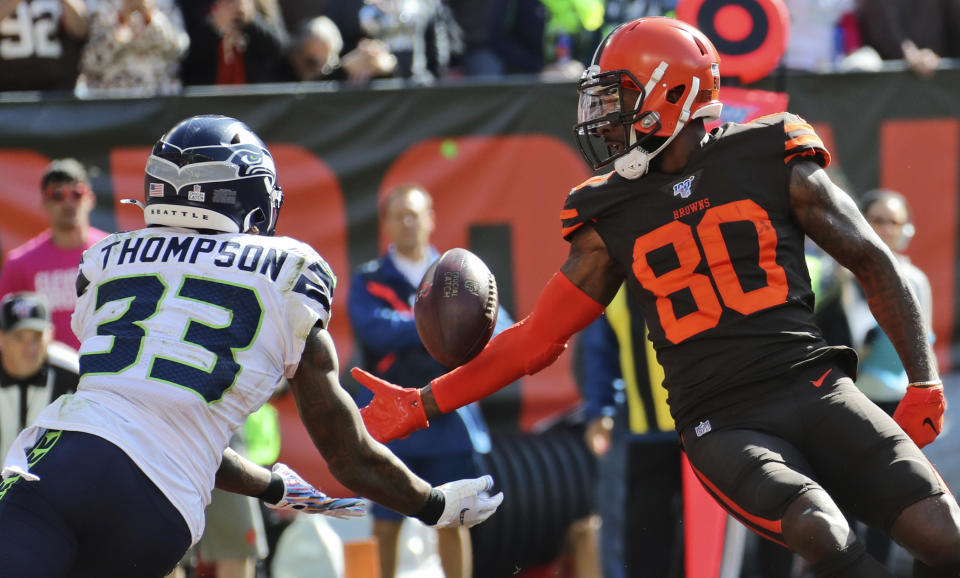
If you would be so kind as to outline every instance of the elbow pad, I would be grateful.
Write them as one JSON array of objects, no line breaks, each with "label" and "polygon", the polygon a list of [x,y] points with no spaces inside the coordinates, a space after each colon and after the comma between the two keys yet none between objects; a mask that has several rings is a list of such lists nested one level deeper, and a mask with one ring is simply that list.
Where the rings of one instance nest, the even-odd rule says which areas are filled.
[{"label": "elbow pad", "polygon": [[602,314],[604,307],[577,287],[563,274],[557,272],[542,291],[530,315],[493,338],[475,359],[431,381],[431,390],[439,409],[445,413],[478,400],[500,389],[524,375],[532,375],[553,363],[565,349],[570,337],[587,326]]}]

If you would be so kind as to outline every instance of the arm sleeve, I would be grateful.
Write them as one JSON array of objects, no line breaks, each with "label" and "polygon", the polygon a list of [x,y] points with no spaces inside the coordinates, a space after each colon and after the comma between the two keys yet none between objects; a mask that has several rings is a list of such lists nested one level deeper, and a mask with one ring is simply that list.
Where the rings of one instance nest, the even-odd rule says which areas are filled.
[{"label": "arm sleeve", "polygon": [[431,382],[431,391],[440,410],[445,413],[489,395],[525,375],[531,375],[552,364],[564,350],[570,337],[587,326],[602,314],[604,307],[578,288],[564,275],[558,272],[547,284],[539,296],[531,314],[493,338],[476,358]]}]

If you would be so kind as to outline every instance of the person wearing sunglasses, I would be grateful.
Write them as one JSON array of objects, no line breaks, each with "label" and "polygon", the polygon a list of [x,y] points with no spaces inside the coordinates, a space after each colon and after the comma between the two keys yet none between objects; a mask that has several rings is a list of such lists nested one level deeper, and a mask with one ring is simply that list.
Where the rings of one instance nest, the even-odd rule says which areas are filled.
[{"label": "person wearing sunglasses", "polygon": [[76,300],[75,281],[77,268],[83,251],[108,234],[90,225],[90,214],[96,203],[87,172],[81,162],[71,158],[54,159],[44,170],[40,182],[43,208],[49,218],[49,227],[21,245],[12,249],[6,256],[0,276],[0,297],[20,290],[41,293],[50,303],[55,339],[76,349],[80,346],[69,325]]}]

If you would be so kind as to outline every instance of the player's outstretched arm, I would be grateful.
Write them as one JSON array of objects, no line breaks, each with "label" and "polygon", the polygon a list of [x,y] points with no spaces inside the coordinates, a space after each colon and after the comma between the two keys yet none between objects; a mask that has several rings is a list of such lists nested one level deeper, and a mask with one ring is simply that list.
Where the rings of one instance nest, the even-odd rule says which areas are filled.
[{"label": "player's outstretched arm", "polygon": [[399,388],[355,367],[352,372],[355,378],[374,392],[374,398],[362,411],[365,425],[378,440],[387,441],[402,437],[427,425],[428,419],[481,399],[525,375],[532,375],[555,361],[564,350],[570,337],[598,318],[615,294],[623,280],[622,274],[617,271],[599,235],[592,227],[584,226],[571,241],[571,248],[567,260],[541,292],[530,315],[494,337],[480,354],[469,362],[434,380],[423,389]]},{"label": "player's outstretched arm", "polygon": [[855,275],[865,293],[872,313],[895,347],[911,382],[895,418],[916,443],[922,446],[934,439],[941,429],[945,404],[934,354],[927,337],[920,306],[894,255],[868,224],[851,198],[831,181],[824,170],[813,161],[802,160],[791,163],[790,200],[795,218],[809,237]]},{"label": "player's outstretched arm", "polygon": [[502,493],[488,498],[485,493],[492,487],[492,479],[463,480],[435,488],[412,473],[395,455],[369,435],[353,400],[340,385],[338,378],[338,363],[332,339],[326,330],[314,327],[307,339],[300,366],[289,384],[301,418],[317,448],[326,460],[332,474],[348,488],[391,509],[420,519],[430,525],[460,525],[471,526],[484,520],[494,512],[503,498]]}]

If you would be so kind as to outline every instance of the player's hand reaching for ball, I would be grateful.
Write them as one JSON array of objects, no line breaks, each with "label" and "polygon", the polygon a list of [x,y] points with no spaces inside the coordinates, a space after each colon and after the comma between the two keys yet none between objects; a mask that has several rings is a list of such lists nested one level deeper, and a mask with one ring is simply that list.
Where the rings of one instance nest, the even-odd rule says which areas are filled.
[{"label": "player's hand reaching for ball", "polygon": [[368,405],[360,410],[366,428],[373,438],[382,443],[406,437],[416,430],[426,428],[429,424],[423,405],[420,390],[415,388],[402,388],[375,376],[355,366],[351,371],[351,375],[360,383],[372,391],[375,395]]}]

